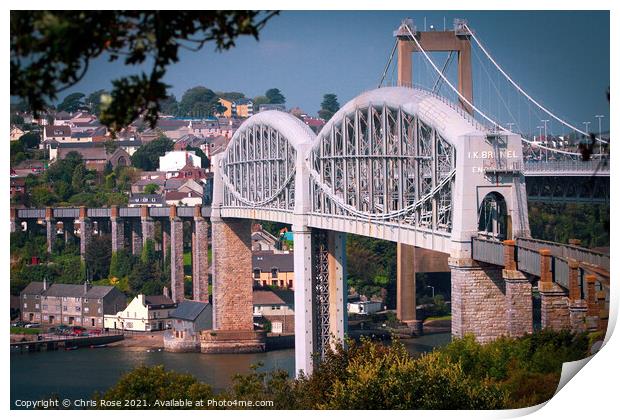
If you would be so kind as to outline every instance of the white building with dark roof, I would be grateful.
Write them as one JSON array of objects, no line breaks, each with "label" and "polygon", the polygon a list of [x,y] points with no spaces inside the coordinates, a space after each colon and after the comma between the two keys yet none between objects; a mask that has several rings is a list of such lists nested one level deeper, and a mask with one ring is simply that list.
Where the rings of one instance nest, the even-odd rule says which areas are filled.
[{"label": "white building with dark roof", "polygon": [[139,293],[129,304],[126,308],[118,312],[114,315],[106,315],[104,319],[105,328],[136,331],[156,331],[170,328],[170,313],[173,312],[177,305],[167,296],[163,295],[147,296]]}]

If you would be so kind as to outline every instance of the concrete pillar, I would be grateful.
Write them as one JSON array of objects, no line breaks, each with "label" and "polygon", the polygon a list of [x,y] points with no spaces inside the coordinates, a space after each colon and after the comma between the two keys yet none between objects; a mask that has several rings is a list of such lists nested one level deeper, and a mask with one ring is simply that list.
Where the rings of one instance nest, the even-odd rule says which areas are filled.
[{"label": "concrete pillar", "polygon": [[538,284],[538,288],[541,296],[541,325],[543,329],[547,328],[555,330],[570,329],[569,299],[566,291],[560,286],[553,282],[551,267],[551,252],[547,249],[539,249],[540,259],[540,280]]},{"label": "concrete pillar", "polygon": [[485,265],[468,258],[451,258],[447,261],[451,270],[452,333],[454,337],[460,338],[469,333],[473,334],[480,343],[488,342],[507,334],[507,304],[504,278],[501,267]]},{"label": "concrete pillar", "polygon": [[311,231],[307,226],[293,225],[294,247],[294,293],[295,315],[295,365],[297,370],[302,371],[306,374],[311,374],[313,370],[313,360],[312,355],[314,347],[313,306],[312,257]]},{"label": "concrete pillar", "polygon": [[184,278],[183,255],[183,223],[181,218],[177,217],[176,206],[170,206],[170,228],[171,262],[171,282],[172,300],[176,302],[180,302],[184,300]]},{"label": "concrete pillar", "polygon": [[247,220],[236,219],[226,220],[212,220],[212,238],[213,268],[212,286],[213,302],[213,321],[215,330],[240,331],[253,331],[252,259],[251,246],[251,222]]},{"label": "concrete pillar", "polygon": [[85,258],[86,250],[90,242],[92,235],[92,224],[91,220],[87,217],[87,210],[85,206],[81,206],[79,214],[80,230],[80,251],[81,259],[84,260]]},{"label": "concrete pillar", "polygon": [[573,259],[569,259],[568,263],[569,269],[568,282],[569,280],[569,314],[571,330],[575,332],[583,332],[587,330],[586,318],[587,314],[587,306],[586,301],[582,299],[580,286],[579,285],[579,262]]},{"label": "concrete pillar", "polygon": [[118,206],[114,205],[111,208],[111,235],[112,253],[117,252],[124,248],[124,220],[119,217],[119,210]]},{"label": "concrete pillar", "polygon": [[599,325],[600,309],[597,301],[595,284],[596,282],[596,276],[593,274],[588,274],[585,276],[586,284],[586,292],[587,308],[586,319],[587,327],[588,331],[594,331],[598,330]]},{"label": "concrete pillar", "polygon": [[416,291],[415,246],[397,243],[397,279],[396,314],[398,319],[413,328],[414,332],[421,333],[421,322],[418,322],[416,312]]},{"label": "concrete pillar", "polygon": [[346,306],[348,294],[346,280],[346,235],[340,232],[328,231],[328,244],[329,284],[329,327],[331,339],[330,344],[333,350],[338,342],[344,345],[344,339],[347,329],[347,308]]},{"label": "concrete pillar", "polygon": [[193,300],[208,302],[209,298],[208,281],[209,274],[208,251],[209,247],[208,238],[208,233],[209,225],[208,220],[202,217],[200,205],[196,205],[194,212],[194,224],[192,250],[193,276]]},{"label": "concrete pillar", "polygon": [[46,214],[45,218],[46,222],[46,229],[47,249],[47,253],[50,254],[52,253],[52,249],[56,236],[56,222],[53,216],[53,209],[50,207],[46,207]]},{"label": "concrete pillar", "polygon": [[142,228],[141,221],[136,220],[132,218],[130,221],[131,233],[132,255],[140,255],[142,250],[143,243],[142,234]]},{"label": "concrete pillar", "polygon": [[154,220],[150,216],[149,212],[149,208],[144,205],[141,209],[141,220],[142,242],[143,247],[149,239],[154,242],[155,237],[155,233]]}]

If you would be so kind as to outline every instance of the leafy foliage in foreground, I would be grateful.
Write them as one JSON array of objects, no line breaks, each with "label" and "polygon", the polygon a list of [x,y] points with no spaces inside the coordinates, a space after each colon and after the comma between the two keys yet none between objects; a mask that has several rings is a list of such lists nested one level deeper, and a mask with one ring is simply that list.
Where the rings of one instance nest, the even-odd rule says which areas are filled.
[{"label": "leafy foliage in foreground", "polygon": [[558,384],[562,363],[586,357],[588,352],[588,336],[584,334],[576,335],[569,332],[542,331],[519,339],[503,338],[482,346],[471,336],[456,340],[445,347],[417,358],[410,356],[402,343],[396,342],[386,345],[363,339],[361,343],[348,342],[345,350],[341,345],[334,352],[328,352],[326,359],[310,376],[291,379],[285,371],[262,372],[256,365],[248,375],[235,375],[232,386],[221,394],[213,394],[210,387],[200,383],[194,378],[166,371],[161,366],[153,368],[140,367],[125,376],[102,397],[106,399],[139,399],[204,398],[220,400],[273,400],[273,409],[495,409],[525,407],[541,403],[551,398]]}]

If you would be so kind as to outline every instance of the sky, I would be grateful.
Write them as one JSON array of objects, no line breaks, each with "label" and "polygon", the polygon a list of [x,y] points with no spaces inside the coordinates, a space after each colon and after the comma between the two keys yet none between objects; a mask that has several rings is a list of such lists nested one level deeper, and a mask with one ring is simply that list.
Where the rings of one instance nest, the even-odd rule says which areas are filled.
[{"label": "sky", "polygon": [[[286,97],[288,107],[298,106],[315,116],[325,93],[336,93],[342,105],[362,92],[377,86],[394,42],[392,33],[404,18],[412,17],[419,29],[433,24],[443,30],[444,16],[449,30],[455,17],[465,18],[495,60],[529,93],[547,107],[581,129],[584,121],[592,121],[590,129],[597,124],[594,114],[604,114],[603,131],[608,128],[609,105],[605,93],[610,83],[610,40],[608,12],[567,11],[439,11],[331,11],[285,12],[271,20],[261,33],[259,42],[250,37],[240,38],[236,47],[226,52],[215,52],[213,46],[207,46],[198,52],[182,51],[179,62],[169,67],[165,80],[178,100],[186,89],[200,85],[219,91],[240,91],[251,97],[264,94],[267,89],[277,86]],[[490,65],[479,50],[472,58],[474,78],[474,102],[503,122],[516,121],[525,126],[523,130],[534,130],[544,116],[532,112]],[[109,88],[111,79],[138,70],[98,59],[92,65],[85,78],[70,91],[89,93],[100,88]],[[414,82],[429,86],[433,84],[435,75],[420,55],[414,56]],[[448,54],[432,54],[434,60],[440,68]],[[450,79],[456,79],[454,62],[448,72]],[[449,94],[444,86],[442,93]]]}]

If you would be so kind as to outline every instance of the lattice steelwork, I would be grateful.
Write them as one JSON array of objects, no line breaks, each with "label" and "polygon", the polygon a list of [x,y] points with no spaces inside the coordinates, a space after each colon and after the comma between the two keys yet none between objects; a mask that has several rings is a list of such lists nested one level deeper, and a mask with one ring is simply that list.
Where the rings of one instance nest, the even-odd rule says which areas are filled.
[{"label": "lattice steelwork", "polygon": [[316,352],[322,361],[330,344],[329,303],[329,274],[328,251],[327,236],[324,231],[318,231],[313,234],[312,243],[313,250],[312,257],[312,273],[314,296],[314,341],[316,344]]},{"label": "lattice steelwork", "polygon": [[408,114],[401,108],[392,108],[385,105],[373,105],[357,109],[334,123],[328,132],[321,132],[310,157],[312,213],[335,215],[407,225],[450,232],[452,223],[452,190],[455,174],[455,148],[433,128],[415,115]]},{"label": "lattice steelwork", "polygon": [[260,124],[254,124],[243,128],[241,132],[237,133],[222,162],[224,187],[224,206],[231,207],[255,207],[293,211],[295,198],[294,185],[296,151],[286,138],[278,131],[268,126]]}]

